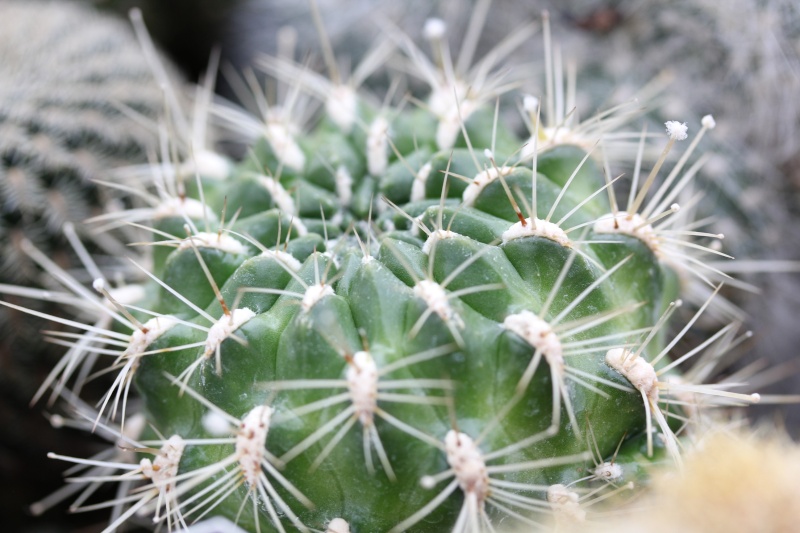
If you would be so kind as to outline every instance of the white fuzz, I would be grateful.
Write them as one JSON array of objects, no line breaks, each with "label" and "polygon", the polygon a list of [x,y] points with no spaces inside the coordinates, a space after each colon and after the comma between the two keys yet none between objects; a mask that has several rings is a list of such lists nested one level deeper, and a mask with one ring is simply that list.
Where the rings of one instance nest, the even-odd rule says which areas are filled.
[{"label": "white fuzz", "polygon": [[326,296],[335,294],[332,287],[322,283],[317,283],[309,286],[306,290],[301,301],[301,307],[304,312],[308,312],[316,303]]},{"label": "white fuzz", "polygon": [[242,420],[235,439],[235,454],[240,465],[243,477],[251,489],[255,489],[262,472],[262,463],[265,459],[265,448],[271,417],[274,411],[271,407],[263,405],[253,408]]},{"label": "white fuzz", "polygon": [[448,300],[446,291],[438,283],[428,280],[421,280],[414,286],[413,291],[416,296],[424,300],[430,310],[438,315],[444,322],[448,323],[452,322],[459,329],[464,329],[464,323],[451,307]]},{"label": "white fuzz", "polygon": [[476,498],[479,508],[482,508],[484,502],[489,493],[489,476],[486,464],[480,451],[472,439],[466,434],[450,430],[447,434],[444,441],[447,461],[453,470],[455,478],[465,495],[471,494]]},{"label": "white fuzz", "polygon": [[295,272],[299,271],[302,265],[294,256],[287,252],[279,250],[266,250],[260,255],[263,257],[269,257],[278,261],[290,269]]},{"label": "white fuzz", "polygon": [[611,482],[621,479],[623,475],[623,470],[621,465],[610,462],[604,462],[591,471],[599,479]]},{"label": "white fuzz", "polygon": [[148,346],[154,342],[162,335],[179,322],[179,320],[171,316],[154,317],[142,324],[143,328],[132,332],[128,346],[123,355],[124,357],[133,358],[146,351]]},{"label": "white fuzz", "polygon": [[651,224],[647,223],[643,217],[637,213],[631,214],[623,211],[619,211],[616,217],[612,216],[608,216],[601,218],[594,223],[594,232],[600,234],[625,234],[636,238],[640,240],[645,244],[658,256],[660,256],[660,240],[655,230]]},{"label": "white fuzz", "polygon": [[336,171],[334,175],[336,193],[342,207],[349,207],[352,201],[353,178],[346,167],[342,165]]},{"label": "white fuzz", "polygon": [[146,478],[151,479],[160,492],[167,492],[174,491],[175,487],[175,483],[174,479],[177,475],[180,461],[185,447],[185,442],[179,435],[173,435],[162,446],[159,452],[152,461],[146,458],[140,461],[140,465],[142,473]]},{"label": "white fuzz", "polygon": [[454,238],[460,235],[456,233],[448,230],[440,229],[431,233],[426,240],[422,248],[423,253],[429,255],[436,243],[442,240]]},{"label": "white fuzz", "polygon": [[547,322],[528,310],[524,310],[519,313],[508,315],[503,322],[503,327],[519,336],[543,355],[550,365],[564,369],[563,347],[558,337]]},{"label": "white fuzz", "polygon": [[654,367],[640,356],[636,356],[632,351],[621,348],[610,349],[606,354],[605,359],[606,363],[630,381],[632,385],[654,403],[658,401],[658,378]]},{"label": "white fuzz", "polygon": [[687,132],[688,128],[686,123],[681,123],[677,121],[665,121],[666,131],[668,135],[671,140],[680,141],[684,140],[688,137]]},{"label": "white fuzz", "polygon": [[504,166],[500,167],[492,167],[478,173],[473,180],[464,191],[462,198],[465,206],[472,206],[476,199],[486,186],[501,176],[507,176],[513,171],[513,167]]},{"label": "white fuzz", "polygon": [[430,18],[425,21],[423,32],[424,37],[429,40],[438,40],[444,37],[447,29],[446,23],[441,18]]},{"label": "white fuzz", "polygon": [[535,236],[549,239],[565,247],[571,247],[572,243],[567,235],[557,224],[536,218],[526,218],[524,226],[521,222],[516,222],[507,230],[502,235],[502,242],[506,243],[512,240],[525,237]]},{"label": "white fuzz", "polygon": [[189,159],[181,165],[178,172],[182,175],[188,178],[194,179],[195,174],[208,178],[219,180],[223,180],[227,178],[232,168],[230,161],[216,153],[208,150],[196,150]]},{"label": "white fuzz", "polygon": [[377,407],[378,385],[379,376],[377,366],[368,352],[360,351],[353,356],[352,361],[346,371],[346,379],[351,401],[355,409],[355,413],[362,425],[366,427],[372,425],[375,411]]},{"label": "white fuzz", "polygon": [[327,525],[325,533],[350,533],[350,527],[348,522],[341,518],[334,518]]},{"label": "white fuzz", "polygon": [[260,176],[259,179],[260,184],[267,190],[276,206],[283,212],[289,214],[295,214],[296,210],[294,201],[291,196],[279,182],[268,176]]},{"label": "white fuzz", "polygon": [[242,255],[248,254],[248,248],[238,240],[224,233],[199,232],[182,240],[178,247],[179,250],[191,249],[193,245],[198,247],[213,248],[220,250],[227,253]]},{"label": "white fuzz", "polygon": [[209,207],[197,200],[188,197],[182,198],[176,198],[172,197],[159,204],[154,210],[152,214],[153,219],[156,221],[174,217],[184,217],[197,220],[202,220],[214,216]]},{"label": "white fuzz", "polygon": [[[453,97],[453,93],[451,90],[448,95],[450,99],[450,106],[445,109],[443,113],[438,113],[439,123],[437,128],[436,137],[437,146],[441,150],[451,149],[455,144],[458,135],[461,131],[462,123],[465,123],[470,115],[480,108],[480,102],[470,98],[459,99],[458,105]],[[440,99],[445,98],[444,91]]]},{"label": "white fuzz", "polygon": [[231,425],[227,418],[226,418],[218,412],[214,410],[210,410],[204,414],[201,420],[201,424],[206,432],[215,437],[222,437],[230,434],[231,429]]},{"label": "white fuzz", "polygon": [[705,128],[710,130],[715,128],[716,124],[716,123],[712,115],[706,115],[702,117],[701,121],[701,125]]},{"label": "white fuzz", "polygon": [[382,176],[385,172],[388,165],[389,135],[389,123],[385,117],[379,116],[370,124],[366,141],[366,146],[368,169],[371,176]]},{"label": "white fuzz", "polygon": [[413,182],[410,197],[410,201],[414,202],[425,199],[426,191],[426,183],[432,169],[432,163],[428,162],[422,166],[416,174]]},{"label": "white fuzz", "polygon": [[276,156],[282,164],[296,171],[302,171],[305,165],[305,156],[295,140],[289,128],[279,120],[271,120],[266,123],[264,135],[269,142]]},{"label": "white fuzz", "polygon": [[556,517],[556,520],[565,520],[571,522],[585,522],[586,512],[580,507],[578,494],[570,490],[565,486],[561,484],[555,484],[547,488],[547,500]]},{"label": "white fuzz", "polygon": [[356,120],[357,116],[357,96],[355,90],[348,85],[335,85],[331,89],[325,105],[327,114],[340,129],[344,132],[349,132]]},{"label": "white fuzz", "polygon": [[530,113],[534,113],[537,111],[539,104],[539,99],[532,95],[528,94],[523,97],[523,107],[526,112]]},{"label": "white fuzz", "polygon": [[246,308],[240,308],[232,311],[230,315],[224,315],[215,323],[209,328],[207,338],[205,344],[204,357],[208,359],[218,350],[223,341],[232,335],[235,330],[255,316],[255,312]]}]

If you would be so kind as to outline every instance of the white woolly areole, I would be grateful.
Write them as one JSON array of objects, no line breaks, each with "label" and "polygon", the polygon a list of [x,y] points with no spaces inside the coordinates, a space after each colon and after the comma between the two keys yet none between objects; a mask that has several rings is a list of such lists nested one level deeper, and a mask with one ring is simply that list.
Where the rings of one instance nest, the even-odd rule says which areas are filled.
[{"label": "white woolly areole", "polygon": [[243,418],[235,438],[235,454],[241,468],[244,479],[253,490],[258,484],[258,480],[261,474],[267,436],[272,415],[274,411],[271,407],[262,405],[254,408]]},{"label": "white woolly areole", "polygon": [[227,253],[243,255],[248,253],[248,248],[238,240],[231,236],[225,233],[205,232],[199,232],[182,240],[178,246],[178,250],[183,250],[190,249],[193,244],[198,247],[217,249]]},{"label": "white woolly areole", "polygon": [[570,519],[571,520],[581,522],[585,521],[586,513],[580,506],[578,494],[570,490],[565,486],[561,484],[556,484],[548,487],[547,492],[547,500],[551,508],[557,517]]},{"label": "white woolly areole", "polygon": [[640,240],[650,248],[656,255],[660,255],[660,240],[656,232],[651,224],[647,223],[643,217],[637,213],[630,214],[624,211],[619,211],[616,217],[609,215],[601,218],[596,221],[593,228],[595,233],[604,234],[625,234],[636,238]]},{"label": "white woolly areole", "polygon": [[553,331],[549,323],[528,310],[524,310],[519,313],[509,315],[504,319],[503,327],[519,336],[543,355],[551,367],[557,369],[564,369],[563,347],[558,337]]},{"label": "white woolly areole", "polygon": [[671,140],[681,141],[686,139],[688,135],[687,134],[688,128],[686,123],[681,123],[677,121],[665,121],[666,131],[668,135]]},{"label": "white woolly areole", "polygon": [[446,32],[447,27],[445,22],[442,19],[433,17],[426,20],[423,29],[423,34],[426,39],[431,40],[437,40],[443,38]]},{"label": "white woolly areole", "polygon": [[613,482],[622,478],[623,474],[623,469],[621,465],[609,462],[605,462],[593,469],[593,474],[598,478],[609,482]]},{"label": "white woolly areole", "polygon": [[453,430],[449,430],[444,440],[447,463],[453,468],[455,478],[464,494],[472,494],[476,499],[481,507],[489,493],[489,476],[487,467],[480,451],[472,439],[467,435]]},{"label": "white woolly areole", "polygon": [[480,106],[479,102],[471,98],[459,99],[457,107],[452,90],[449,95],[451,102],[451,106],[442,113],[437,115],[439,118],[439,123],[437,127],[436,137],[437,147],[441,150],[449,149],[453,147],[461,130],[462,122],[466,122],[473,112],[477,110]]},{"label": "white woolly areole", "polygon": [[325,107],[328,115],[331,119],[343,132],[349,133],[357,117],[357,98],[355,90],[351,87],[347,85],[335,85],[331,90],[326,101]]},{"label": "white woolly areole", "polygon": [[413,291],[415,295],[423,300],[431,311],[438,315],[445,322],[453,322],[456,327],[460,329],[464,329],[464,323],[458,315],[452,308],[448,300],[446,291],[438,283],[428,280],[422,280],[414,286]]},{"label": "white woolly areole", "polygon": [[132,358],[136,357],[145,352],[148,346],[154,342],[167,331],[180,321],[171,315],[154,317],[143,323],[141,329],[137,329],[131,334],[129,343],[122,357]]},{"label": "white woolly areole", "polygon": [[439,241],[452,238],[459,236],[459,234],[448,230],[440,229],[431,233],[428,237],[423,245],[422,250],[424,254],[430,254],[432,249]]},{"label": "white woolly areole", "polygon": [[154,485],[161,490],[168,492],[175,488],[175,483],[174,479],[177,475],[180,461],[185,447],[185,442],[179,435],[172,435],[162,446],[159,452],[152,461],[146,458],[140,461],[140,466],[145,477],[152,480]]},{"label": "white woolly areole", "polygon": [[636,356],[632,351],[620,348],[616,348],[608,351],[605,357],[605,362],[631,382],[634,387],[645,394],[651,401],[658,401],[658,378],[654,367],[640,356]]},{"label": "white woolly areole", "polygon": [[193,176],[197,174],[203,177],[219,180],[222,180],[227,178],[232,168],[230,161],[213,151],[200,149],[194,151],[192,156],[179,167],[179,174],[186,176]]},{"label": "white woolly areole", "polygon": [[255,316],[255,312],[246,308],[240,308],[232,311],[230,315],[224,315],[216,322],[209,329],[207,338],[205,342],[204,357],[209,358],[213,355],[220,346],[222,342],[232,335],[235,330]]},{"label": "white woolly areole", "polygon": [[215,437],[220,437],[231,434],[231,424],[226,418],[216,411],[212,410],[206,412],[201,419],[201,424],[206,432]]},{"label": "white woolly areole", "polygon": [[374,413],[377,407],[378,383],[379,376],[377,366],[367,351],[360,351],[355,353],[346,371],[346,379],[351,401],[355,409],[355,413],[363,426],[370,426],[373,422]]},{"label": "white woolly areole", "polygon": [[321,283],[311,285],[307,288],[301,301],[301,307],[304,312],[308,312],[316,303],[326,296],[335,294],[332,287],[322,283]]},{"label": "white woolly areole", "polygon": [[521,221],[510,225],[512,226],[501,235],[503,244],[515,239],[532,236],[546,238],[555,242],[565,247],[571,247],[572,243],[566,233],[555,223],[536,218],[526,218],[524,226]]},{"label": "white woolly areole", "polygon": [[292,133],[289,128],[280,120],[270,121],[266,124],[264,134],[279,161],[284,165],[296,171],[302,171],[305,165],[305,156],[299,146],[296,142]]},{"label": "white woolly areole", "polygon": [[389,123],[385,117],[378,116],[369,126],[366,142],[367,162],[369,174],[373,176],[380,176],[384,174],[388,166],[389,134]]},{"label": "white woolly areole", "polygon": [[341,518],[334,518],[327,525],[325,533],[350,533],[350,527],[348,522]]},{"label": "white woolly areole", "polygon": [[523,109],[529,113],[534,113],[537,111],[539,104],[539,99],[532,95],[528,94],[523,97]]},{"label": "white woolly areole", "polygon": [[426,191],[426,183],[432,169],[431,163],[427,161],[419,170],[416,174],[413,181],[409,200],[413,202],[425,199]]},{"label": "white woolly areole", "polygon": [[715,128],[716,124],[716,123],[712,115],[709,114],[702,117],[701,121],[701,125],[705,128],[710,130]]},{"label": "white woolly areole", "polygon": [[337,196],[342,207],[349,207],[352,201],[352,192],[354,180],[346,167],[342,165],[336,171],[334,175],[335,189]]},{"label": "white woolly areole", "polygon": [[514,169],[508,166],[496,167],[492,167],[478,173],[470,184],[466,188],[463,193],[462,199],[465,206],[472,206],[477,198],[484,188],[501,176],[508,176]]},{"label": "white woolly areole", "polygon": [[182,198],[170,198],[155,207],[152,216],[153,220],[161,220],[167,218],[177,217],[195,219],[199,220],[213,217],[213,213],[208,206],[197,200],[187,197]]},{"label": "white woolly areole", "polygon": [[276,206],[283,212],[292,215],[296,213],[295,203],[292,197],[280,183],[271,177],[265,176],[259,176],[258,180],[261,185],[267,190]]},{"label": "white woolly areole", "polygon": [[294,256],[287,252],[279,250],[266,250],[261,253],[261,257],[267,257],[275,259],[290,269],[295,272],[299,271],[302,265]]}]

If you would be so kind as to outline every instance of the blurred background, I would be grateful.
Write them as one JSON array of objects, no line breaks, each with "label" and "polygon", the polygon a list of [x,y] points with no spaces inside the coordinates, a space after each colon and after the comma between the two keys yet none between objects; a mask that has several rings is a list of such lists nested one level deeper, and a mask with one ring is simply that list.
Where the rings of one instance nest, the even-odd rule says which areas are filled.
[{"label": "blurred background", "polygon": [[[800,97],[800,6],[792,0],[546,0],[532,1],[496,0],[491,5],[479,50],[487,50],[523,21],[539,21],[544,8],[550,11],[554,39],[565,59],[576,61],[584,115],[625,100],[654,79],[670,79],[648,111],[656,121],[680,119],[697,132],[701,115],[712,113],[719,124],[704,143],[716,154],[704,168],[705,187],[725,213],[714,225],[726,234],[725,250],[733,256],[773,260],[736,275],[759,286],[761,293],[729,293],[747,312],[754,336],[747,346],[747,361],[765,359],[786,378],[768,386],[769,393],[800,393],[800,373],[794,365],[800,344],[800,275],[793,261],[800,258]],[[220,51],[223,64],[240,71],[253,65],[259,55],[276,52],[278,29],[289,25],[297,29],[299,58],[308,57],[313,68],[321,65],[319,41],[306,0],[0,0],[0,284],[44,284],[20,243],[27,238],[66,270],[78,265],[60,231],[67,222],[75,223],[80,236],[82,221],[120,198],[109,197],[91,181],[105,178],[106,168],[145,161],[154,133],[119,110],[121,103],[153,121],[163,110],[163,97],[129,25],[128,11],[140,7],[147,28],[163,53],[175,85],[198,81],[214,48]],[[37,518],[25,512],[26,507],[61,486],[63,465],[45,457],[54,448],[66,455],[88,456],[84,432],[53,429],[44,414],[46,401],[30,409],[29,402],[62,350],[43,343],[39,331],[53,326],[5,309],[0,310],[0,471],[3,495],[0,511],[7,532],[97,532],[104,528],[105,514],[68,515],[64,503]],[[317,0],[338,57],[351,57],[354,65],[380,34],[379,19],[391,20],[417,40],[426,18],[437,15],[448,22],[455,49],[475,6],[472,1]],[[788,426],[793,435],[800,436],[800,410],[790,406],[753,408],[753,415]],[[538,34],[508,62],[541,71],[542,41]],[[91,241],[89,246],[102,255],[115,256],[114,242]],[[222,75],[216,89],[222,98],[234,98]],[[29,299],[2,296],[4,300],[31,306]]]}]

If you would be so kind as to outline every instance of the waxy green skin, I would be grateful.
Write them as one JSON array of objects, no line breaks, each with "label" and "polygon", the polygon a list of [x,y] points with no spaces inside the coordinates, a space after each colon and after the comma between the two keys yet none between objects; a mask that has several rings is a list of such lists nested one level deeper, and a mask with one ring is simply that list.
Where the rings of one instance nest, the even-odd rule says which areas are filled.
[{"label": "waxy green skin", "polygon": [[[239,303],[257,314],[235,332],[244,342],[227,339],[221,344],[221,374],[217,375],[213,356],[192,375],[187,385],[236,419],[267,402],[280,414],[347,389],[277,390],[271,381],[343,379],[351,356],[365,347],[380,368],[422,351],[450,345],[450,353],[395,370],[380,379],[448,379],[453,383],[450,391],[412,386],[390,391],[437,399],[438,404],[378,402],[380,408],[440,442],[452,427],[477,439],[488,423],[495,425],[479,442],[483,454],[500,449],[547,429],[553,412],[550,366],[543,360],[520,402],[499,421],[494,419],[510,399],[535,350],[501,324],[507,315],[525,310],[539,314],[572,250],[543,237],[524,237],[503,243],[500,236],[518,219],[498,180],[486,187],[471,207],[459,205],[466,184],[443,171],[474,177],[477,170],[467,149],[439,151],[425,135],[409,143],[414,127],[424,131],[430,119],[418,110],[399,113],[391,131],[406,163],[391,155],[388,170],[381,176],[367,175],[362,131],[344,134],[328,122],[299,140],[307,157],[305,172],[283,170],[280,182],[293,198],[304,230],[279,211],[257,174],[276,175],[280,165],[268,142],[262,139],[254,146],[260,168],[251,160],[236,169],[226,181],[202,179],[204,199],[215,212],[241,210],[232,229],[274,249],[276,243],[303,264],[297,275],[311,286],[319,277],[334,290],[306,311],[294,296],[248,292]],[[344,517],[356,532],[387,531],[424,506],[450,481],[442,481],[432,490],[421,489],[420,478],[449,469],[444,452],[375,416],[376,427],[397,479],[389,480],[373,450],[374,474],[366,470],[360,422],[356,423],[315,471],[308,470],[340,425],[285,466],[281,473],[316,505],[307,510],[275,482],[278,491],[308,527],[323,529],[331,518]],[[578,229],[570,238],[617,242],[582,245],[544,320],[553,319],[607,270],[626,258],[626,263],[585,298],[562,322],[583,318],[629,306],[631,311],[561,342],[589,339],[651,326],[675,294],[675,277],[644,244],[633,237],[583,234]],[[621,439],[641,436],[645,423],[641,395],[594,383],[608,398],[568,380],[567,388],[582,435],[574,433],[562,404],[558,433],[490,463],[509,464],[586,452],[589,423],[601,452],[610,458]],[[165,374],[178,375],[201,355],[202,347],[144,357],[134,379],[150,421],[163,435],[180,434],[185,440],[208,437],[200,420],[208,409],[169,381]],[[240,237],[249,254],[234,254],[204,247],[198,249],[229,307],[242,289],[254,287],[303,293],[305,289],[274,257],[262,256],[256,247]],[[218,319],[223,313],[192,249],[175,250],[154,268],[170,286]],[[481,256],[448,283],[448,292],[492,284],[487,290],[448,300],[463,324],[457,340],[446,323],[433,312],[413,336],[411,332],[426,306],[411,290],[417,280],[431,278],[439,283],[476,254]],[[539,217],[544,217],[585,153],[565,145],[543,153],[538,157],[537,204]],[[346,402],[298,417],[287,416],[270,426],[266,448],[278,458],[350,405]],[[542,470],[524,470],[498,476],[505,480],[544,485],[570,482],[587,475],[591,460]],[[555,222],[604,184],[602,173],[589,158],[551,218]],[[594,352],[567,358],[567,365],[630,388],[628,381],[605,364],[603,346]],[[185,473],[220,460],[234,452],[232,445],[188,445],[180,467]],[[444,531],[454,523],[464,499],[458,490],[412,530]],[[435,231],[439,222],[457,235],[439,241],[428,254],[422,251],[426,236],[404,216],[377,200],[382,195]],[[179,324],[160,337],[149,349],[173,347],[205,340],[203,332]],[[161,288],[155,310],[209,325],[205,320]],[[518,164],[507,180],[516,197],[531,202],[531,161]],[[565,228],[591,221],[610,211],[603,193],[581,207],[565,224]],[[466,123],[480,165],[493,165],[482,153],[492,139],[484,118]],[[329,169],[342,165],[351,173],[354,194],[349,208],[342,205]],[[409,203],[414,178],[406,164],[416,170],[429,161],[432,167],[423,200]],[[249,487],[243,485],[212,512],[236,518]],[[495,154],[514,154],[523,142],[504,130]],[[256,530],[249,503],[238,517],[240,527]],[[372,219],[379,231],[367,237],[366,222],[373,197]],[[260,517],[262,532],[274,528],[262,506]],[[503,515],[488,505],[486,510],[496,525]],[[156,227],[176,227],[181,221],[162,220]],[[327,168],[319,163],[320,156],[338,160]],[[369,251],[366,259],[355,233]],[[544,499],[544,493],[523,495]]]}]

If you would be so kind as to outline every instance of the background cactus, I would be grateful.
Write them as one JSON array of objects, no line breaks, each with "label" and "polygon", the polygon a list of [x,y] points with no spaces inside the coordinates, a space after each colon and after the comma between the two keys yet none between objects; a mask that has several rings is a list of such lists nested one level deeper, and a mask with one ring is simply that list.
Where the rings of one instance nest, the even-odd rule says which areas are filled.
[{"label": "background cactus", "polygon": [[[0,290],[5,294],[10,284],[22,283],[53,289],[57,287],[28,254],[30,243],[65,270],[82,267],[63,229],[69,225],[103,264],[107,255],[126,255],[126,248],[114,233],[92,234],[83,223],[87,218],[101,214],[121,202],[132,208],[136,203],[119,190],[97,186],[94,180],[110,180],[114,167],[147,162],[147,150],[156,146],[154,133],[157,119],[164,111],[164,95],[128,23],[71,1],[0,1]],[[55,437],[63,442],[64,450],[76,452],[85,445],[85,438],[54,431],[43,417],[31,416],[30,401],[62,350],[43,341],[40,331],[52,326],[47,321],[5,309],[0,310],[0,423],[6,429],[0,437],[0,448],[5,459],[0,466],[0,477],[16,489],[5,494],[0,513],[7,517],[7,528],[20,531],[27,518],[17,511],[42,495],[42,488],[62,483],[60,469],[37,468],[32,472],[27,466],[44,455]],[[45,312],[56,312],[56,304],[17,297],[3,297]],[[139,120],[132,120],[131,112],[139,115]]]},{"label": "background cactus", "polygon": [[[557,60],[546,57],[546,92],[539,98],[512,93],[497,68],[500,52],[470,67],[471,44],[465,45],[452,65],[440,20],[425,24],[433,61],[395,28],[385,30],[432,91],[415,106],[390,92],[381,105],[355,92],[332,62],[325,116],[312,126],[304,124],[319,77],[283,58],[266,64],[280,78],[276,102],[255,95],[261,116],[252,118],[226,105],[218,115],[254,141],[249,157],[226,173],[218,158],[197,152],[160,185],[164,203],[151,212],[156,249],[143,297],[122,300],[115,284],[100,276],[93,286],[111,305],[93,305],[100,318],[112,317],[118,326],[83,327],[83,336],[56,335],[72,348],[59,377],[68,382],[75,368],[94,365],[92,354],[114,357],[106,367],[116,378],[95,414],[71,399],[76,412],[141,454],[94,465],[109,470],[142,475],[142,490],[109,502],[121,514],[114,527],[140,511],[177,527],[207,512],[227,515],[249,529],[326,528],[342,517],[356,530],[484,530],[507,520],[523,524],[583,520],[593,499],[619,496],[642,480],[645,456],[681,465],[679,437],[688,442],[710,422],[705,408],[757,401],[757,396],[703,384],[738,342],[737,324],[725,325],[704,342],[678,351],[679,362],[666,359],[715,298],[684,291],[712,274],[701,269],[716,234],[702,232],[673,204],[689,181],[679,180],[652,189],[669,150],[686,136],[686,124],[668,121],[666,137],[654,144],[661,157],[648,163],[627,204],[617,202],[602,149],[613,152],[603,129],[585,151],[573,143],[593,120],[619,125],[614,115],[581,121],[566,114]],[[666,324],[679,295],[699,308],[679,334],[669,335]],[[141,395],[146,426],[133,421],[126,398],[132,385]],[[505,107],[522,106],[530,132],[515,131],[506,118]],[[715,123],[709,115],[685,153]],[[529,36],[525,26],[510,36],[509,44]],[[678,363],[698,361],[679,378]],[[671,171],[680,177],[684,158]],[[481,33],[476,24],[464,40]]]}]

